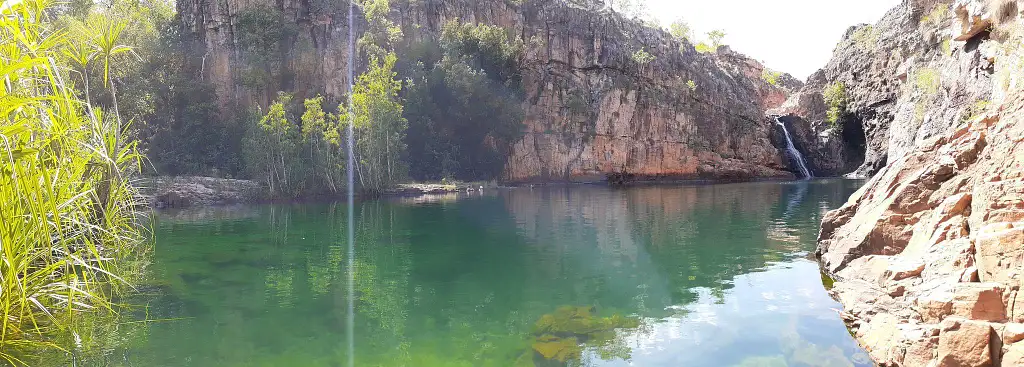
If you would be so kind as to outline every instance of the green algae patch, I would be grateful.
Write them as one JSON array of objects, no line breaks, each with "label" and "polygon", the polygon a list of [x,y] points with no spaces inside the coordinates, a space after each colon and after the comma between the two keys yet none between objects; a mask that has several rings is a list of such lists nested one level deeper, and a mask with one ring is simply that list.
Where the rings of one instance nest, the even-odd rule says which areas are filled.
[{"label": "green algae patch", "polygon": [[[633,317],[627,317],[617,314],[606,317],[597,316],[596,306],[562,306],[550,314],[545,314],[538,319],[533,328],[531,345],[537,359],[544,361],[555,361],[563,364],[567,362],[580,360],[585,346],[594,346],[603,351],[608,344],[613,344],[616,336],[615,330],[637,328],[640,324],[640,319]],[[620,351],[616,353],[606,353],[612,356],[630,355],[628,351],[624,353]]]},{"label": "green algae patch", "polygon": [[824,287],[827,291],[831,291],[834,285],[835,281],[834,279],[824,272],[823,271],[819,273]]},{"label": "green algae patch", "polygon": [[582,353],[582,347],[575,337],[562,338],[551,335],[545,335],[537,337],[532,345],[532,349],[545,359],[549,360],[553,360],[564,363],[570,360],[578,360]]},{"label": "green algae patch", "polygon": [[533,330],[534,335],[540,335],[549,334],[557,336],[581,336],[588,340],[590,335],[613,330],[617,328],[635,328],[639,326],[639,319],[621,316],[617,314],[609,317],[595,317],[596,307],[563,306],[558,308],[554,313],[543,315],[535,324]]}]

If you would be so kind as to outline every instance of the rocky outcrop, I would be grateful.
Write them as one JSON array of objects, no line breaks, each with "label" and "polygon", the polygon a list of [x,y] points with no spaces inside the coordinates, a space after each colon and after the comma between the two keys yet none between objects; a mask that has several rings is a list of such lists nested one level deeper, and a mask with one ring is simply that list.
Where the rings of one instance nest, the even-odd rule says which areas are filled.
[{"label": "rocky outcrop", "polygon": [[[844,305],[856,335],[875,360],[886,366],[1017,366],[1024,362],[1024,303],[1019,295],[1024,275],[1024,138],[1024,32],[1020,24],[1019,1],[992,1],[985,4],[959,3],[953,7],[957,14],[974,14],[971,9],[1013,9],[1012,17],[991,17],[1005,12],[984,12],[977,16],[960,16],[966,23],[989,23],[992,27],[978,34],[971,24],[953,27],[941,37],[974,40],[976,49],[991,50],[984,62],[992,63],[993,73],[986,73],[991,104],[976,116],[951,124],[937,134],[923,132],[938,126],[922,123],[912,139],[894,125],[889,130],[890,162],[842,207],[824,216],[817,249],[824,270],[836,279],[832,292]],[[956,99],[958,87],[975,85],[979,69],[967,74],[958,67],[940,71],[943,77],[966,77],[968,81],[942,80],[942,86],[954,86],[928,113],[938,124],[959,110],[945,98]],[[956,64],[948,60],[930,60],[926,64],[971,67],[974,63]]]},{"label": "rocky outcrop", "polygon": [[[823,154],[818,158],[812,157],[812,164],[846,168],[861,163],[854,176],[869,177],[892,161],[896,161],[925,144],[932,138],[972,116],[977,104],[990,100],[993,69],[991,57],[993,50],[984,42],[989,32],[950,35],[959,26],[950,0],[905,0],[890,11],[876,24],[851,27],[836,48],[832,59],[824,68],[810,77],[804,88],[782,107],[771,112],[807,121],[810,127],[800,143],[811,147],[810,151],[836,152],[845,151],[845,155]],[[848,103],[844,117],[834,125],[826,122],[826,104],[822,97],[823,89],[834,83],[841,83],[845,88]]]},{"label": "rocky outcrop", "polygon": [[159,208],[179,208],[251,203],[261,199],[263,191],[260,185],[254,181],[205,177],[183,176],[179,177],[159,177],[143,180],[139,186],[140,190],[152,207]]},{"label": "rocky outcrop", "polygon": [[[784,155],[772,142],[773,124],[763,118],[765,110],[781,105],[802,83],[785,74],[774,87],[761,79],[763,65],[725,47],[710,55],[696,52],[691,44],[674,41],[668,33],[612,12],[601,0],[460,0],[392,1],[392,18],[401,25],[406,37],[432,37],[450,20],[502,26],[526,42],[522,74],[526,92],[525,137],[512,147],[504,171],[505,181],[597,181],[612,173],[644,178],[719,178],[792,177]],[[237,17],[245,10],[265,5],[281,11],[298,32],[284,50],[288,78],[279,87],[303,95],[322,93],[339,98],[345,91],[348,29],[347,4],[330,7],[313,6],[321,2],[177,0],[183,26],[197,38],[204,61],[204,75],[216,85],[219,97],[264,104],[274,91],[251,91],[242,84]],[[654,57],[650,61],[634,57],[639,51]]]}]

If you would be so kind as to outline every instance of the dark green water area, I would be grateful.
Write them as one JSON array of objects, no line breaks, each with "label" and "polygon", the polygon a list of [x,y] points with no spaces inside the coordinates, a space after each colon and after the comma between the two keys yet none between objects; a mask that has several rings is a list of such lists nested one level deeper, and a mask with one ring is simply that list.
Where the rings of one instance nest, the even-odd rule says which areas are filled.
[{"label": "dark green water area", "polygon": [[[774,182],[688,186],[654,186],[617,189],[595,186],[501,190],[409,200],[381,200],[356,203],[353,268],[349,268],[345,204],[315,204],[233,207],[158,214],[149,283],[134,318],[153,321],[122,324],[118,346],[105,352],[103,365],[132,366],[348,366],[350,356],[356,366],[872,366],[868,356],[851,337],[835,311],[842,307],[828,296],[813,255],[819,223],[826,211],[839,207],[862,182],[833,180],[785,183]],[[353,279],[353,322],[349,322],[349,271]]]}]

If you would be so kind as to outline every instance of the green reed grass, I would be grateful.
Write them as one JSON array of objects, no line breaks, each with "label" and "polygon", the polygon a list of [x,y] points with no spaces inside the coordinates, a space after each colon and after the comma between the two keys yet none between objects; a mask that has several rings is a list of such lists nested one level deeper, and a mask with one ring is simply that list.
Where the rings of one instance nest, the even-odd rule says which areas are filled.
[{"label": "green reed grass", "polygon": [[[145,230],[138,223],[140,205],[130,179],[141,161],[134,143],[122,140],[124,126],[115,113],[107,116],[82,101],[73,81],[88,79],[74,76],[71,64],[95,62],[106,74],[113,48],[96,46],[94,40],[109,44],[109,37],[77,37],[52,19],[55,3],[51,0],[5,0],[0,7],[0,156],[0,313],[0,361],[22,366],[37,350],[60,350],[69,348],[54,341],[57,335],[70,334],[79,341],[76,326],[84,313],[113,313],[113,301],[128,288],[130,275],[138,274],[138,256],[144,249]],[[113,30],[98,29],[94,34],[103,35]]]}]

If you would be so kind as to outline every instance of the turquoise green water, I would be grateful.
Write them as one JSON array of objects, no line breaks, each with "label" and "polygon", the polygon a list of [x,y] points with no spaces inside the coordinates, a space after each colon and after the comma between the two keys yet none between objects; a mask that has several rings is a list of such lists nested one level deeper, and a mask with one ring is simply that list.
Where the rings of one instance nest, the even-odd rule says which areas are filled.
[{"label": "turquoise green water", "polygon": [[348,323],[348,264],[344,205],[261,206],[163,214],[158,217],[151,286],[143,300],[149,307],[134,317],[158,320],[133,329],[123,346],[108,351],[105,364],[139,366],[348,366],[348,328],[352,328],[355,366],[859,366],[870,365],[833,310],[841,307],[827,296],[811,255],[820,218],[829,209],[838,207],[860,184],[849,180],[805,183],[767,183],[614,189],[587,186],[499,191],[422,201],[373,201],[356,204],[354,291],[354,323]]}]

